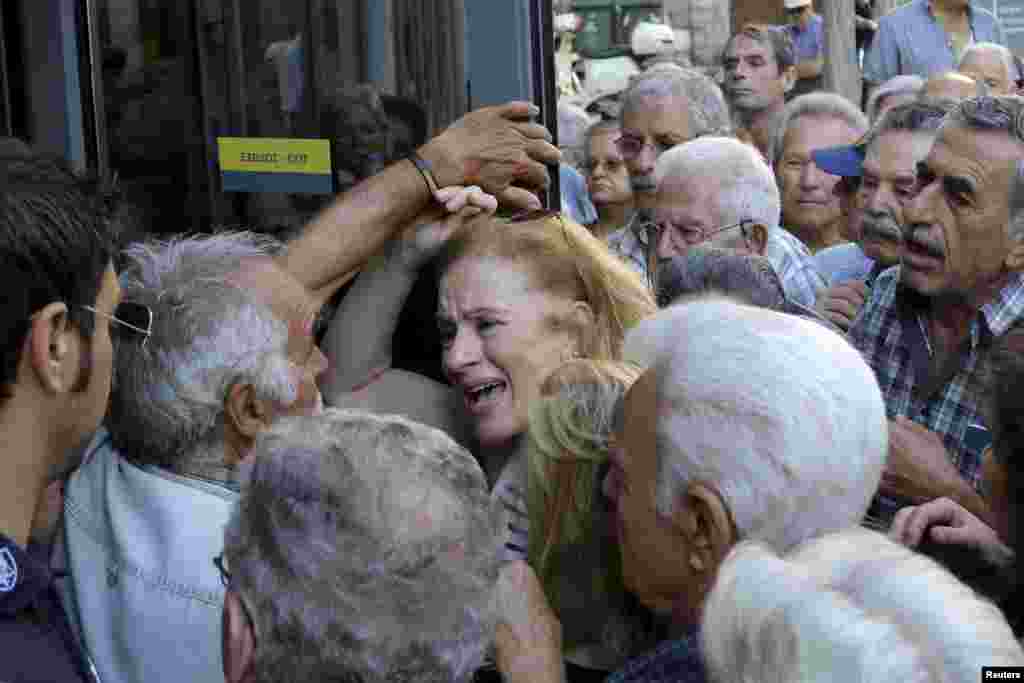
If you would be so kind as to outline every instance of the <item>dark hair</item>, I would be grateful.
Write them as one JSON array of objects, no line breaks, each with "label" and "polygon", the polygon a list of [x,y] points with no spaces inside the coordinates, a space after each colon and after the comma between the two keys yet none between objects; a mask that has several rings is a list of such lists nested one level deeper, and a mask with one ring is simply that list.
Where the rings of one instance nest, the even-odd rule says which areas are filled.
[{"label": "dark hair", "polygon": [[0,306],[0,399],[10,397],[32,314],[52,302],[67,303],[71,323],[87,338],[91,338],[95,322],[93,314],[80,306],[96,304],[105,270],[111,264],[114,252],[107,225],[108,208],[95,184],[74,175],[62,162],[36,157],[16,154],[0,157],[0,270],[3,274],[4,290]]},{"label": "dark hair", "polygon": [[755,24],[746,24],[729,39],[723,51],[723,57],[737,37],[744,36],[761,44],[771,47],[777,66],[780,75],[786,69],[795,65],[796,61],[795,47],[789,32],[783,27]]}]

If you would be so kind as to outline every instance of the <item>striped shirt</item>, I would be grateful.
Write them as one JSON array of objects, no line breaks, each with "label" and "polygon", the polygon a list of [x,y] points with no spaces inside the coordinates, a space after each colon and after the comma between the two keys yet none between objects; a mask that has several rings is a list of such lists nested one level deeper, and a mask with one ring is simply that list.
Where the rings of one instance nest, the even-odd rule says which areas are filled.
[{"label": "striped shirt", "polygon": [[[878,85],[897,75],[917,75],[923,78],[956,69],[960,56],[955,54],[948,34],[931,10],[929,0],[914,0],[881,18],[878,30],[864,59],[863,72],[864,80]],[[990,12],[972,4],[967,7],[971,33],[968,42],[992,42],[1006,46],[1005,33],[998,19]]]},{"label": "striped shirt", "polygon": [[[770,261],[778,276],[787,299],[809,308],[813,308],[817,295],[828,283],[819,271],[811,253],[800,240],[784,229],[777,228],[770,231],[764,255]],[[641,275],[648,286],[653,286],[647,266],[646,256],[648,228],[653,224],[638,211],[625,227],[609,235],[607,242],[610,249]]]},{"label": "striped shirt", "polygon": [[[941,437],[951,460],[963,478],[981,491],[981,449],[970,444],[966,438],[969,425],[986,423],[982,413],[981,396],[985,358],[995,339],[1024,321],[1024,275],[1016,274],[991,302],[982,306],[970,327],[969,337],[952,366],[928,388],[928,379],[931,372],[932,354],[927,311],[928,301],[919,294],[900,287],[900,266],[894,266],[878,276],[860,313],[853,323],[848,335],[849,341],[860,351],[874,371],[884,397],[888,418],[903,416],[924,426]],[[898,506],[898,501],[879,499],[883,516],[891,516]]]}]

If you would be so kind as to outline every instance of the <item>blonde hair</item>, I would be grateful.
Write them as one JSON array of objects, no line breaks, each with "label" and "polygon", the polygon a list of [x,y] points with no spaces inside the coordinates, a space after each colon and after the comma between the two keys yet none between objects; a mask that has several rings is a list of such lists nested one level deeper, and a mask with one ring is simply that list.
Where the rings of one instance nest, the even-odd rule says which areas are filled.
[{"label": "blonde hair", "polygon": [[[438,258],[438,270],[442,274],[459,260],[472,257],[505,259],[523,266],[531,276],[532,284],[540,290],[588,304],[593,314],[593,324],[579,331],[580,352],[583,357],[604,360],[620,359],[625,332],[645,317],[657,311],[655,300],[639,275],[612,253],[604,243],[579,224],[557,214],[520,222],[509,222],[493,217],[482,217],[462,227],[446,244]],[[557,326],[565,322],[555,320],[552,324]]]},{"label": "blonde hair", "polygon": [[610,522],[601,504],[600,491],[603,467],[607,460],[614,414],[625,393],[642,372],[639,367],[628,363],[578,359],[562,364],[542,383],[540,400],[530,407],[527,459],[527,504],[529,519],[528,561],[540,577],[547,597],[564,625],[566,646],[595,641],[624,657],[633,648],[638,624],[629,624],[617,545],[609,542],[603,532]]}]

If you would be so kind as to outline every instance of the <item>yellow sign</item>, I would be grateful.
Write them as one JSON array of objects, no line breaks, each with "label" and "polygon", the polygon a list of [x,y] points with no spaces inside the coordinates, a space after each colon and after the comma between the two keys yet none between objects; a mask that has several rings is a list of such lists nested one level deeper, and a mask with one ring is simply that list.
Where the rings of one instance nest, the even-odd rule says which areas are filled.
[{"label": "yellow sign", "polygon": [[330,145],[329,140],[307,139],[262,138],[244,138],[218,137],[220,167],[222,172],[309,174],[331,174]]}]

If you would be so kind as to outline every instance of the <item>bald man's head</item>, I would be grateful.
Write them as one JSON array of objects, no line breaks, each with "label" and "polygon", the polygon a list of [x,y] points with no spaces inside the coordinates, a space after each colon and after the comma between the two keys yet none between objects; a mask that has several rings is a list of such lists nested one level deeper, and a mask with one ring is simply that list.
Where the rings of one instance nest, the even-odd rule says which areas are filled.
[{"label": "bald man's head", "polygon": [[952,101],[957,102],[969,98],[987,94],[987,87],[968,76],[955,71],[950,71],[930,77],[926,82],[920,96],[921,101],[930,102]]}]

